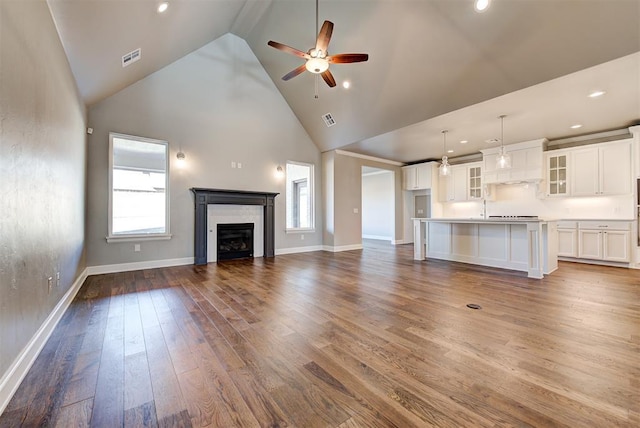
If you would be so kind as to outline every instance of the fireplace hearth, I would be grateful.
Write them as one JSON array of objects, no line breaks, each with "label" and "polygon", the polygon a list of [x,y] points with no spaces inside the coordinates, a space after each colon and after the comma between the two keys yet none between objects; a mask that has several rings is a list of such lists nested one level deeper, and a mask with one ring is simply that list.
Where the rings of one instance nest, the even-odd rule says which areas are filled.
[{"label": "fireplace hearth", "polygon": [[254,223],[235,223],[231,224],[219,223],[217,226],[217,261],[253,257]]}]

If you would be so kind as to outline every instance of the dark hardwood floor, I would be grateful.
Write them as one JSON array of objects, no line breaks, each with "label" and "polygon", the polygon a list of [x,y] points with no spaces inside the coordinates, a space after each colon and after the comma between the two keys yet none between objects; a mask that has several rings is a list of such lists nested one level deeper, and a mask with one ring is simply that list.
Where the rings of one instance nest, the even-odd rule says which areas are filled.
[{"label": "dark hardwood floor", "polygon": [[[369,240],[364,250],[338,253],[320,252],[278,256],[273,259],[234,260],[202,267],[186,266],[89,277],[0,419],[0,426],[117,427],[121,426],[302,427],[445,427],[550,426],[583,427],[640,426],[640,271],[561,262],[559,270],[543,280],[528,279],[521,273],[439,261],[413,262],[411,245],[394,246]],[[480,310],[467,309],[468,302],[482,305]]]}]

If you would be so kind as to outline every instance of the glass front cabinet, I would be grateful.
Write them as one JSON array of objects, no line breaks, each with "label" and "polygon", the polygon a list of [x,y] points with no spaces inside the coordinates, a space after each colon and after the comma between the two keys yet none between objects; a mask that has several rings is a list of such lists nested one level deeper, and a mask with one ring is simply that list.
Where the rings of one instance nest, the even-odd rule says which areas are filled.
[{"label": "glass front cabinet", "polygon": [[551,197],[558,196],[565,196],[569,195],[568,172],[569,154],[565,152],[566,153],[548,153],[547,158],[547,196]]}]

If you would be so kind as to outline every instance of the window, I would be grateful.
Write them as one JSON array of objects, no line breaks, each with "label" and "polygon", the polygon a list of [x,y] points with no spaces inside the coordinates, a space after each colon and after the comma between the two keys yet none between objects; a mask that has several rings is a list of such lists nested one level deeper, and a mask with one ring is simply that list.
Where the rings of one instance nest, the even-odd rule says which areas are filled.
[{"label": "window", "polygon": [[139,137],[110,133],[109,220],[108,242],[130,239],[169,239],[169,210],[168,185],[169,181],[168,166],[168,142]]},{"label": "window", "polygon": [[314,228],[313,204],[313,165],[309,164],[294,162],[287,162],[286,169],[286,227],[288,231],[303,230],[310,230]]}]

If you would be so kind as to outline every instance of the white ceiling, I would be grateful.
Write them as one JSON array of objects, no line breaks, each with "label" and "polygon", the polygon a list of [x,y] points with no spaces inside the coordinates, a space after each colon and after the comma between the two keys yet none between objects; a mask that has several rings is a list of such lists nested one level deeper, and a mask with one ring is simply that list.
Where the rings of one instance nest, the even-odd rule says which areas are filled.
[{"label": "white ceiling", "polygon": [[[324,151],[338,148],[398,161],[407,162],[440,157],[443,150],[442,129],[448,129],[448,147],[456,151],[449,156],[471,154],[489,145],[484,140],[500,137],[499,114],[505,114],[505,144],[544,137],[554,139],[625,127],[640,120],[640,0],[493,0],[490,9],[481,15],[473,11],[473,0],[319,0],[320,21],[330,19],[335,25],[329,53],[362,52],[371,55],[367,63],[331,65],[338,87],[330,89],[320,80],[319,100],[314,99],[314,77],[307,72],[285,83],[280,77],[302,63],[300,59],[267,46],[269,39],[306,51],[315,43],[315,2],[311,0],[172,0],[165,15],[156,13],[157,0],[47,0],[85,103],[92,105],[230,31],[245,39],[318,147]],[[123,69],[120,63],[121,55],[142,47],[141,60]],[[330,111],[338,124],[328,129],[320,117]],[[586,95],[594,89],[606,90],[605,96],[592,100]],[[346,91],[339,84],[348,78],[353,86]],[[578,122],[585,125],[575,131],[568,127]]]}]

